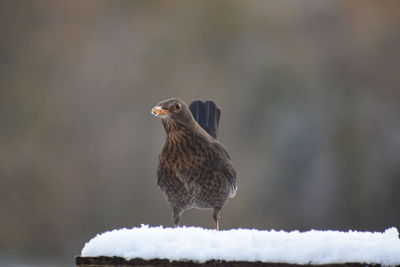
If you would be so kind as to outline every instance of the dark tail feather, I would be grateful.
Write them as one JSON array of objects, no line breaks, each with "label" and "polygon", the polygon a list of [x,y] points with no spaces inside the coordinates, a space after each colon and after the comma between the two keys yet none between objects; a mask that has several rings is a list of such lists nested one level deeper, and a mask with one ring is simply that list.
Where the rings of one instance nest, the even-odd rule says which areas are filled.
[{"label": "dark tail feather", "polygon": [[221,111],[216,105],[213,101],[205,101],[205,102],[196,100],[190,103],[189,108],[193,116],[200,126],[210,135],[215,139],[217,139],[218,130]]}]

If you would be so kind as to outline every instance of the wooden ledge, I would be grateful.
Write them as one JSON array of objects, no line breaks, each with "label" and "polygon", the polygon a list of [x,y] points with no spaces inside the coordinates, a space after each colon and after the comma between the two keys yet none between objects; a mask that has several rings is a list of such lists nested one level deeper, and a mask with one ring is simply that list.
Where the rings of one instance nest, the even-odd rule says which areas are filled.
[{"label": "wooden ledge", "polygon": [[239,261],[231,261],[227,262],[225,261],[213,260],[201,263],[190,261],[172,261],[161,259],[144,260],[140,258],[129,260],[119,257],[86,257],[76,256],[76,266],[79,267],[201,267],[250,267],[311,267],[315,266],[332,267],[362,267],[371,266],[378,267],[381,265],[371,265],[360,263],[332,264],[317,265],[311,264],[302,265],[300,264],[276,263],[253,262]]}]

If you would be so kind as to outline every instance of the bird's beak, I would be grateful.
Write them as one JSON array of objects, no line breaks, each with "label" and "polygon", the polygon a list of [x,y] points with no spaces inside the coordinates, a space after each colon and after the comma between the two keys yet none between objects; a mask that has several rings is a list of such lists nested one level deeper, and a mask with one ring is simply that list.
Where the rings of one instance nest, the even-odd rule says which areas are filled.
[{"label": "bird's beak", "polygon": [[151,113],[155,116],[160,116],[165,114],[169,112],[168,110],[163,108],[159,106],[155,106],[157,107],[152,108]]}]

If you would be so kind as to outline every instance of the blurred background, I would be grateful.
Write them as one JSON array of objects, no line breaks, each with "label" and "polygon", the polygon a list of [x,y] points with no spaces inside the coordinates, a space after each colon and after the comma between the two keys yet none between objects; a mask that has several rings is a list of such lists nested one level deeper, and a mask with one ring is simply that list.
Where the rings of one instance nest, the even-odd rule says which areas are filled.
[{"label": "blurred background", "polygon": [[[322,229],[382,231],[392,226],[400,228],[400,72],[400,1],[162,1],[8,1],[0,0],[0,266],[72,266],[83,245],[98,233],[113,229],[138,226],[142,224],[171,226],[170,208],[156,184],[157,159],[165,138],[161,122],[150,114],[150,109],[161,100],[177,96],[185,101],[213,99],[222,109],[219,139],[228,149],[238,171],[239,187],[237,196],[228,203],[222,213],[221,228],[246,228],[296,230]],[[211,211],[190,210],[183,215],[183,225],[213,227]]]}]

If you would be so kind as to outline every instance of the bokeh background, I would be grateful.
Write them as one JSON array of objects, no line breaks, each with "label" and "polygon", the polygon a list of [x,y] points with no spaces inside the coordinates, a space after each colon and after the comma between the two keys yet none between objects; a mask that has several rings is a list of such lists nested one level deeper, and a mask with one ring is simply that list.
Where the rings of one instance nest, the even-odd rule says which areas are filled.
[{"label": "bokeh background", "polygon": [[[145,224],[171,226],[170,209],[156,184],[157,158],[164,140],[164,131],[159,120],[151,116],[150,109],[161,100],[175,96],[187,101],[212,99],[222,108],[219,140],[226,146],[234,161],[239,177],[238,195],[228,203],[222,213],[221,227],[295,230],[324,229],[382,231],[391,226],[400,227],[400,1],[394,1],[136,1],[53,1],[0,0],[0,266],[71,266],[86,241],[102,231]],[[211,211],[192,210],[183,215],[183,224],[212,228]]]}]

